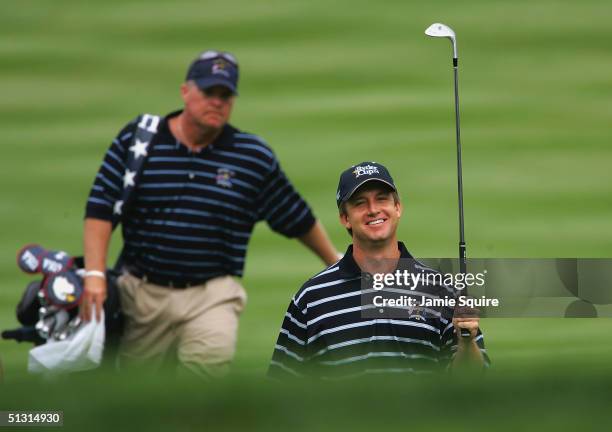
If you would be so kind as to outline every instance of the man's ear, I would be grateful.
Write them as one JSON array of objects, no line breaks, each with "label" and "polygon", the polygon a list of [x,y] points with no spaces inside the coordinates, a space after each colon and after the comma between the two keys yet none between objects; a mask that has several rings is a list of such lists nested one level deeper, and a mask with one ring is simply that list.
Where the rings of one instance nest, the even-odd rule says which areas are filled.
[{"label": "man's ear", "polygon": [[401,217],[401,216],[403,212],[403,208],[401,202],[400,203],[399,201],[395,203],[396,210],[398,218]]},{"label": "man's ear", "polygon": [[344,213],[340,213],[339,216],[340,223],[347,229],[352,229],[351,223],[348,220],[348,218],[346,214]]},{"label": "man's ear", "polygon": [[180,87],[180,91],[183,101],[186,101],[186,96],[190,89],[190,86],[186,83],[182,83]]}]

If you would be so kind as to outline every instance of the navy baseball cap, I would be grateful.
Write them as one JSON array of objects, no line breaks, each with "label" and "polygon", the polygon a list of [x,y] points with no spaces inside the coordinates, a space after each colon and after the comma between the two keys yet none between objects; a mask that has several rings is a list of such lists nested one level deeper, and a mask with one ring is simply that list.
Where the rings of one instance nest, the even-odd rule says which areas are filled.
[{"label": "navy baseball cap", "polygon": [[214,86],[219,85],[229,88],[234,94],[238,94],[237,89],[239,73],[237,61],[233,55],[229,53],[220,51],[209,50],[202,53],[192,62],[187,72],[186,81],[193,80],[200,89],[206,89]]},{"label": "navy baseball cap", "polygon": [[364,184],[371,181],[376,181],[381,182],[389,186],[392,190],[397,192],[397,189],[389,172],[383,165],[375,162],[363,162],[349,168],[342,173],[340,177],[336,198],[338,208],[343,203],[349,200],[356,190]]}]

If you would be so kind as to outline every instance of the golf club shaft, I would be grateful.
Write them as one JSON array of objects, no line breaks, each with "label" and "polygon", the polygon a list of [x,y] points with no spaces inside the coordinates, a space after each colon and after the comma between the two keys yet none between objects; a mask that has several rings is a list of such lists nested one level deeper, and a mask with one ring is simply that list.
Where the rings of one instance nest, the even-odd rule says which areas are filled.
[{"label": "golf club shaft", "polygon": [[[456,128],[457,160],[458,191],[459,211],[459,233],[460,237],[459,246],[459,259],[460,273],[465,274],[467,270],[466,253],[466,247],[464,233],[463,189],[462,176],[462,161],[461,148],[460,125],[459,105],[458,82],[458,59],[453,57],[454,86],[455,106]],[[471,336],[469,331],[463,328],[460,333],[462,337],[467,338]],[[467,296],[467,286],[463,290],[462,294]]]},{"label": "golf club shaft", "polygon": [[461,148],[460,125],[459,103],[458,84],[458,60],[453,58],[454,84],[455,107],[456,127],[457,162],[458,190],[459,216],[459,259],[460,271],[463,275],[467,270],[466,257],[466,248],[464,230],[463,190],[462,175],[462,155]]}]

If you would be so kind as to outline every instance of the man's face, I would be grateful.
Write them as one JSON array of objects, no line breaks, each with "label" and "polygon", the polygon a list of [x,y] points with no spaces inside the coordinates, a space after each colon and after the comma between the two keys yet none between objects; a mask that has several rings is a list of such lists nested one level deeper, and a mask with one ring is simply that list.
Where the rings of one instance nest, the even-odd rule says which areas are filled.
[{"label": "man's face", "polygon": [[396,240],[396,232],[402,210],[400,202],[395,202],[391,188],[376,180],[365,184],[355,192],[345,205],[346,212],[340,215],[340,221],[346,228],[352,230],[353,240],[363,244],[374,245]]},{"label": "man's face", "polygon": [[229,121],[235,97],[231,90],[223,86],[215,86],[205,89],[201,89],[191,82],[186,82],[181,87],[181,94],[183,98],[185,106],[184,110],[195,123],[204,128],[220,129]]}]

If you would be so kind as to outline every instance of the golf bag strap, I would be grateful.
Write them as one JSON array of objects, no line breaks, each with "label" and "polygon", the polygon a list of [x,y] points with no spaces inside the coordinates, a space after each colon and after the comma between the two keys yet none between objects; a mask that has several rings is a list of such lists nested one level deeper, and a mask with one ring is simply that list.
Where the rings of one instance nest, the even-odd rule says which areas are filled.
[{"label": "golf bag strap", "polygon": [[[117,226],[129,212],[129,208],[135,196],[135,192],[144,168],[148,153],[151,148],[151,144],[157,132],[161,117],[157,115],[149,114],[141,114],[137,120],[137,125],[127,152],[126,168],[124,173],[123,182],[120,198],[115,204],[113,214],[112,226],[114,230]],[[123,248],[114,267],[118,272],[122,266],[124,255]]]}]

